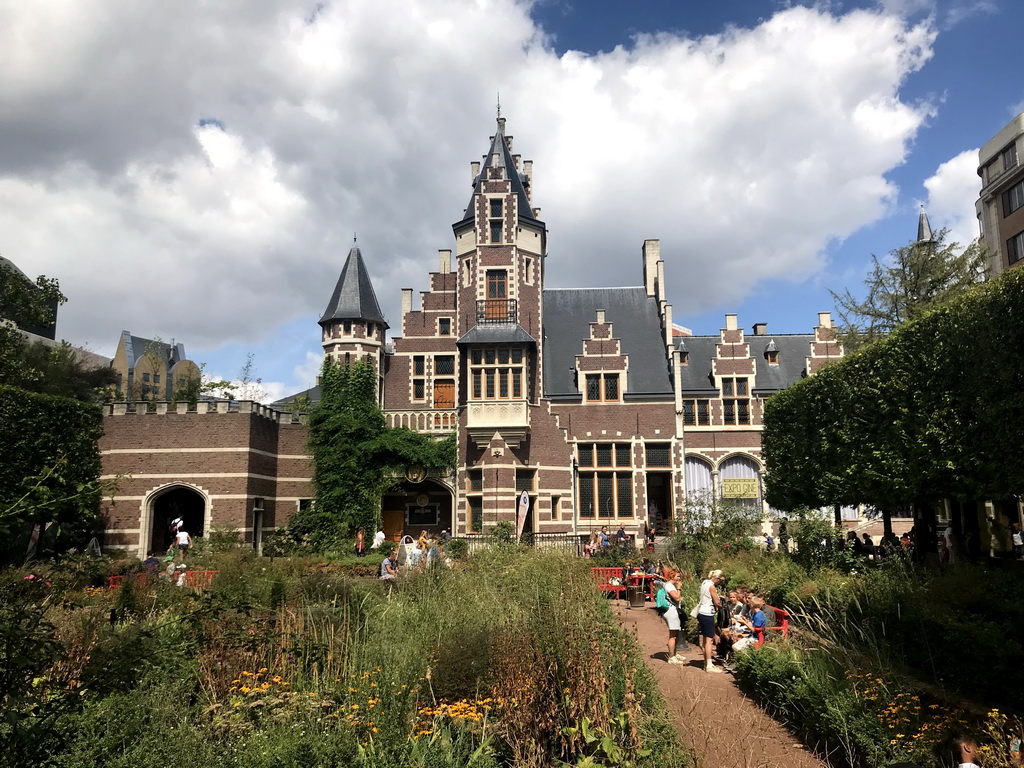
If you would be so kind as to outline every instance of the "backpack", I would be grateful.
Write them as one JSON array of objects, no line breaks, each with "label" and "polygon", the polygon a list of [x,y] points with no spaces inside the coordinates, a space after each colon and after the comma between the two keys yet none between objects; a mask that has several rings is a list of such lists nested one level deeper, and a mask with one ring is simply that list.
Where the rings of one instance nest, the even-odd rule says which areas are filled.
[{"label": "backpack", "polygon": [[656,592],[655,605],[655,610],[659,615],[663,615],[672,607],[665,588],[663,586]]}]

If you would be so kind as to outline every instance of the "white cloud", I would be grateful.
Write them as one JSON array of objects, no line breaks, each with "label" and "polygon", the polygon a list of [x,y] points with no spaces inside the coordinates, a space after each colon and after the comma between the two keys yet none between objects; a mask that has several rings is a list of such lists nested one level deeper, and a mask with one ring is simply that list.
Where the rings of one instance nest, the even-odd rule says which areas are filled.
[{"label": "white cloud", "polygon": [[940,165],[934,174],[923,183],[929,195],[925,206],[934,230],[945,228],[950,230],[947,241],[966,245],[978,237],[978,226],[974,204],[980,191],[980,182],[977,174],[978,158],[978,148],[963,151]]},{"label": "white cloud", "polygon": [[676,314],[739,301],[760,279],[810,275],[826,245],[883,216],[897,192],[885,174],[900,164],[932,107],[900,100],[902,83],[931,57],[935,30],[882,12],[789,8],[756,27],[700,38],[658,34],[600,55],[555,54],[530,18],[528,3],[511,0],[394,0],[384,3],[343,0],[300,12],[284,1],[156,4],[1,0],[0,113],[6,132],[0,147],[0,251],[28,272],[56,275],[72,301],[61,311],[61,333],[107,351],[122,328],[209,348],[221,341],[255,342],[289,319],[322,311],[355,230],[391,325],[397,329],[400,286],[424,287],[437,248],[451,247],[450,223],[460,217],[469,195],[469,162],[484,153],[498,90],[519,152],[535,160],[536,199],[551,230],[550,285],[637,284],[641,240],[660,236]]}]

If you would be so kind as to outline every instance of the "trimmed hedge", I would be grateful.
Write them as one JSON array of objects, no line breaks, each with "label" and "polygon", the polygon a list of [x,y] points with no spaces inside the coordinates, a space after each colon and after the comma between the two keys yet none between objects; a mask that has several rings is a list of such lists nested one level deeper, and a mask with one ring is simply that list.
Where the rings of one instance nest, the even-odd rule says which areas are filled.
[{"label": "trimmed hedge", "polygon": [[[68,398],[32,393],[14,387],[0,386],[0,488],[0,551],[10,546],[14,537],[30,523],[51,522],[60,526],[64,535],[87,532],[95,520],[100,499],[99,479],[101,464],[98,441],[102,433],[102,414],[99,407]],[[38,483],[37,487],[25,503],[17,503]],[[52,472],[44,481],[39,478],[47,472]]]},{"label": "trimmed hedge", "polygon": [[897,329],[892,334],[771,397],[766,403],[762,444],[767,470],[766,501],[780,510],[838,504],[868,503],[884,509],[918,500],[1007,498],[1024,492],[1024,383],[1024,270],[1013,270]]}]

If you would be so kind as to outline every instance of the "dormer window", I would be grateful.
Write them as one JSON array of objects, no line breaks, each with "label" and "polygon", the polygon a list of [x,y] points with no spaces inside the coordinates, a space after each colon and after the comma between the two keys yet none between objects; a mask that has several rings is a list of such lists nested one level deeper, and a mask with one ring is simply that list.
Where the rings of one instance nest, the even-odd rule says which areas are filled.
[{"label": "dormer window", "polygon": [[772,352],[768,352],[767,355],[768,363],[771,365],[778,365],[779,359],[779,354],[776,350]]},{"label": "dormer window", "polygon": [[688,356],[689,354],[687,350],[683,349],[680,352],[680,364],[684,366],[688,365]]},{"label": "dormer window", "polygon": [[764,355],[769,365],[777,366],[779,363],[779,353],[774,340],[771,340],[765,349]]}]

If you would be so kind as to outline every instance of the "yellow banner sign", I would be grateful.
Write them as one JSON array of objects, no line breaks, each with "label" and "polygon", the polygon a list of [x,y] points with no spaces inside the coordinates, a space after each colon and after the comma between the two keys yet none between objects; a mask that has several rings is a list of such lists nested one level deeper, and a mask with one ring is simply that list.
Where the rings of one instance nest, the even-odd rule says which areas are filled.
[{"label": "yellow banner sign", "polygon": [[759,495],[759,486],[758,479],[754,478],[722,478],[721,482],[722,486],[722,498],[757,498]]}]

